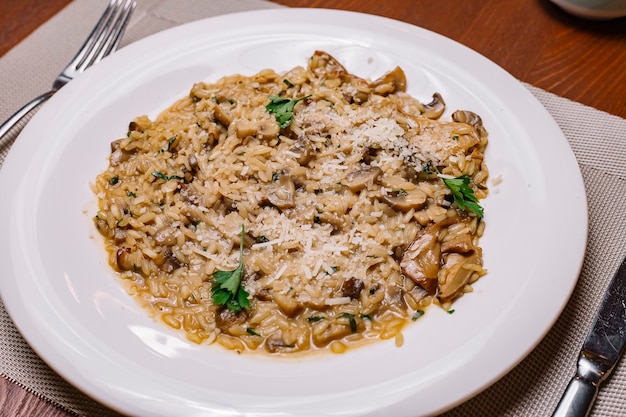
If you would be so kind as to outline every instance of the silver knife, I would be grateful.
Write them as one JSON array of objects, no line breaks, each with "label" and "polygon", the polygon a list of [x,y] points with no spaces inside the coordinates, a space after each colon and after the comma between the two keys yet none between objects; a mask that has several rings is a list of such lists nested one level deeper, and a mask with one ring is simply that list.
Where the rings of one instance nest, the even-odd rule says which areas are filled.
[{"label": "silver knife", "polygon": [[579,417],[588,416],[598,393],[601,383],[606,380],[619,360],[625,349],[626,343],[626,258],[622,263],[609,284],[591,330],[583,344],[578,360],[577,372],[568,385],[552,417]]}]

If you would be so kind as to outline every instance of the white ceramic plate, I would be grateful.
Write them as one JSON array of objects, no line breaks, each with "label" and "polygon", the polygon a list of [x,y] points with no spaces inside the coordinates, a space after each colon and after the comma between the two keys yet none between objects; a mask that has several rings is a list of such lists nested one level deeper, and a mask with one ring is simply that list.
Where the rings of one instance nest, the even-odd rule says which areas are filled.
[{"label": "white ceramic plate", "polygon": [[[419,416],[443,411],[471,397],[509,371],[542,340],[564,307],[576,282],[584,253],[587,227],[586,199],[579,169],[564,136],[544,108],[520,83],[486,58],[446,38],[408,24],[363,14],[313,9],[283,9],[222,16],[181,26],[135,43],[102,62],[62,89],[28,124],[7,159],[0,176],[0,250],[3,272],[1,295],[10,314],[33,349],[64,378],[89,395],[112,408],[131,415],[168,416]],[[339,355],[318,355],[302,359],[239,355],[218,347],[192,345],[163,325],[154,322],[124,293],[107,264],[100,240],[93,228],[94,202],[88,184],[107,164],[110,142],[125,134],[129,120],[140,114],[154,115],[187,92],[194,82],[232,73],[252,74],[265,67],[280,71],[304,64],[315,49],[327,50],[358,76],[375,78],[399,64],[407,72],[409,92],[425,102],[437,91],[446,99],[449,111],[466,108],[480,114],[491,135],[487,158],[492,178],[502,179],[484,202],[488,229],[482,241],[488,274],[476,285],[475,292],[456,302],[454,315],[434,308],[405,331],[405,345],[397,348],[391,340]]]}]

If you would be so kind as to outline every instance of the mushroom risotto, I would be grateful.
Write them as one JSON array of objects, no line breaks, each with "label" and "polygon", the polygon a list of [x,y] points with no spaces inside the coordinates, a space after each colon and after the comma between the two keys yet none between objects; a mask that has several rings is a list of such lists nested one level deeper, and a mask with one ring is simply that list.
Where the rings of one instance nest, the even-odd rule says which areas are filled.
[{"label": "mushroom risotto", "polygon": [[109,251],[109,260],[127,291],[155,318],[182,332],[194,343],[217,343],[234,351],[259,350],[277,354],[327,349],[337,353],[367,341],[393,338],[401,346],[403,326],[421,316],[429,305],[436,304],[448,311],[455,298],[472,291],[472,284],[485,274],[479,242],[484,226],[481,199],[487,195],[487,168],[483,159],[488,137],[478,114],[458,109],[443,121],[444,99],[436,92],[426,105],[405,93],[406,77],[399,67],[372,81],[351,74],[331,55],[317,50],[304,68],[299,66],[281,74],[268,69],[251,76],[229,75],[214,83],[196,83],[187,95],[153,120],[141,115],[130,122],[126,137],[112,142],[108,168],[97,177],[93,186],[98,199],[98,211],[94,221]]}]

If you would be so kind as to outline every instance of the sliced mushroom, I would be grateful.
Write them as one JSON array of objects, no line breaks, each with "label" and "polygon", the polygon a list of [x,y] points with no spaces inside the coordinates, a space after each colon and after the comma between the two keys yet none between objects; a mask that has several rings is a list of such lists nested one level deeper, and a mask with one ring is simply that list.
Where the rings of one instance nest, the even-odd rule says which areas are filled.
[{"label": "sliced mushroom", "polygon": [[169,248],[163,252],[163,256],[164,262],[161,266],[161,269],[166,272],[170,273],[180,268],[182,264]]},{"label": "sliced mushroom", "polygon": [[446,256],[444,265],[442,269],[445,279],[443,283],[439,285],[439,290],[438,297],[443,303],[451,300],[462,294],[464,288],[471,278],[474,272],[473,265],[482,265],[482,258],[480,248],[476,248],[476,250],[469,255],[465,255],[456,253],[451,253]]},{"label": "sliced mushroom", "polygon": [[112,166],[116,166],[123,162],[129,160],[133,153],[125,150],[121,148],[121,144],[124,139],[119,139],[114,141],[110,143],[111,150],[111,154],[109,159]]},{"label": "sliced mushroom", "polygon": [[395,306],[403,308],[403,309],[407,307],[406,302],[404,298],[404,290],[400,287],[395,285],[391,285],[387,291],[388,303]]},{"label": "sliced mushroom", "polygon": [[400,262],[400,266],[403,274],[425,289],[429,294],[433,295],[436,293],[438,285],[438,274],[440,269],[441,255],[441,245],[439,241],[439,233],[441,229],[459,221],[459,218],[449,218],[438,223],[433,224],[418,232],[413,242],[409,245],[404,253]]},{"label": "sliced mushroom", "polygon": [[429,103],[424,105],[424,111],[423,116],[424,116],[430,119],[438,119],[443,113],[445,109],[445,103],[442,96],[438,93],[433,93],[433,100]]},{"label": "sliced mushroom", "polygon": [[134,250],[129,247],[122,247],[117,250],[115,259],[117,267],[122,271],[126,270],[135,271],[140,270],[142,264],[144,259],[142,254],[140,251]]},{"label": "sliced mushroom", "polygon": [[233,117],[230,111],[225,106],[221,105],[218,105],[214,107],[214,116],[216,120],[224,126],[227,127],[232,123]]},{"label": "sliced mushroom", "polygon": [[330,224],[333,228],[333,232],[341,231],[345,228],[346,224],[344,219],[336,213],[330,212],[321,212],[323,213],[318,213],[316,221],[320,223],[325,223]]},{"label": "sliced mushroom", "polygon": [[[328,325],[319,333],[314,330],[312,335],[312,339],[315,345],[319,347],[322,347],[335,340],[337,340],[352,334],[352,332],[349,323],[333,323]],[[323,321],[318,323],[320,325],[324,325]]]},{"label": "sliced mushroom", "polygon": [[309,62],[308,68],[312,72],[319,78],[339,78],[345,76],[347,73],[346,69],[333,57],[328,53],[321,51],[315,51]]},{"label": "sliced mushroom", "polygon": [[426,204],[427,197],[425,193],[418,189],[414,189],[407,191],[403,190],[394,192],[390,194],[383,195],[381,198],[395,210],[406,212],[412,209],[418,210],[424,207]]},{"label": "sliced mushroom", "polygon": [[310,162],[314,155],[313,148],[309,140],[303,137],[298,139],[296,143],[292,146],[290,150],[294,155],[297,162],[302,166],[303,166]]},{"label": "sliced mushroom", "polygon": [[406,91],[406,77],[404,71],[400,67],[396,67],[395,69],[385,74],[379,78],[373,81],[371,85],[375,93],[381,95],[386,96],[389,94],[401,91],[402,92]]},{"label": "sliced mushroom", "polygon": [[295,185],[290,175],[279,175],[278,181],[274,182],[268,195],[269,200],[272,205],[280,209],[284,209],[293,208],[295,205]]},{"label": "sliced mushroom", "polygon": [[244,139],[251,136],[259,138],[261,140],[270,140],[276,138],[279,133],[279,125],[269,120],[259,120],[255,121],[249,120],[239,120],[236,124],[236,134],[239,139]]},{"label": "sliced mushroom", "polygon": [[475,113],[470,111],[464,110],[456,110],[452,115],[452,119],[457,122],[462,123],[466,123],[472,126],[476,130],[480,137],[483,137],[487,135],[487,132],[483,125],[481,117]]},{"label": "sliced mushroom", "polygon": [[283,351],[286,349],[293,348],[294,346],[286,344],[282,336],[282,332],[279,330],[268,337],[265,342],[265,346],[268,351],[272,353]]},{"label": "sliced mushroom", "polygon": [[353,192],[357,192],[362,190],[375,183],[379,178],[382,174],[381,168],[375,166],[371,166],[364,169],[353,172],[347,175],[346,186]]},{"label": "sliced mushroom", "polygon": [[126,229],[120,227],[116,227],[114,233],[114,239],[116,244],[120,244],[124,242],[125,241],[127,237],[127,233]]},{"label": "sliced mushroom", "polygon": [[456,253],[467,254],[474,251],[474,246],[472,243],[472,236],[468,233],[464,233],[446,242],[443,242],[441,246],[441,253],[448,253],[452,252]]}]

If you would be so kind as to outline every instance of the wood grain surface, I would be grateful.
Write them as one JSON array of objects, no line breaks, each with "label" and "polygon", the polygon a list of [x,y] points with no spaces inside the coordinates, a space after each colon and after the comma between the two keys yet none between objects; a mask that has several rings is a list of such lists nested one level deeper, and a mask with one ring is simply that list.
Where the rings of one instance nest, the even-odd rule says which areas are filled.
[{"label": "wood grain surface", "polygon": [[[474,49],[499,65],[519,79],[553,93],[616,115],[626,118],[626,18],[607,21],[588,21],[568,15],[547,0],[370,0],[275,0],[285,6],[331,8],[375,14],[411,23],[444,35]],[[68,4],[71,0],[0,0],[0,56],[5,54],[38,27]],[[73,415],[59,409],[10,381],[0,378],[0,416],[29,416],[68,417]]]}]

